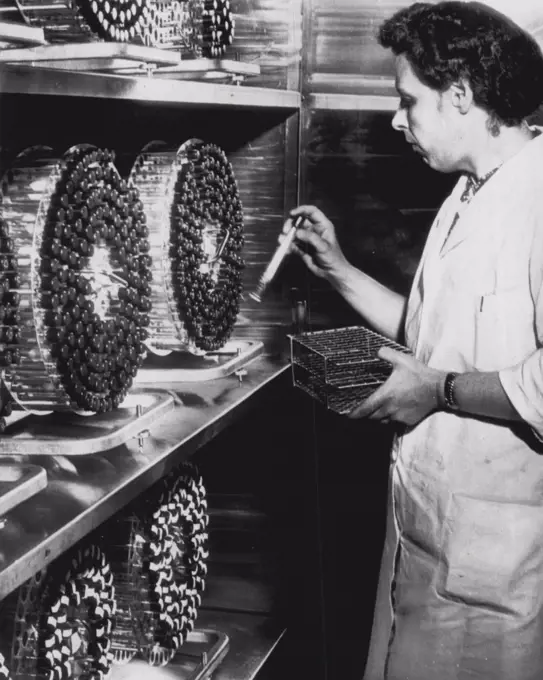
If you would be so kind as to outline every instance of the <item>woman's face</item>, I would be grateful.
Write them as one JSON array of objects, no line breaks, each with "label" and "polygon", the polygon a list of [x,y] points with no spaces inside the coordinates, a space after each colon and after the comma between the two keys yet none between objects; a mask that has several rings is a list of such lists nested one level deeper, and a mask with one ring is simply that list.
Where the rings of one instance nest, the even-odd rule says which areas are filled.
[{"label": "woman's face", "polygon": [[431,168],[442,172],[452,172],[458,169],[458,141],[456,112],[446,92],[442,93],[427,86],[418,78],[406,57],[400,54],[396,59],[396,88],[400,96],[400,104],[392,122],[393,129],[404,132],[406,140]]}]

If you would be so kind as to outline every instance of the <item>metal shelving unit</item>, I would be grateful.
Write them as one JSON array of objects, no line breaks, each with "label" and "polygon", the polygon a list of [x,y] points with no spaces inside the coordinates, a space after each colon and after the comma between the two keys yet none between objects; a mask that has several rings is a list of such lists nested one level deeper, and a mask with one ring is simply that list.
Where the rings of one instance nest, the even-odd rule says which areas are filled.
[{"label": "metal shelving unit", "polygon": [[[247,135],[262,135],[262,139],[236,140],[236,144],[259,142],[265,148],[269,137],[274,143],[270,165],[284,175],[284,187],[265,192],[264,215],[273,211],[279,221],[296,199],[299,114],[302,106],[298,74],[299,65],[291,52],[295,39],[297,2],[283,2],[292,22],[287,37],[279,35],[277,6],[269,18],[269,36],[280,64],[286,63],[285,52],[291,65],[279,76],[272,63],[275,55],[268,56],[261,75],[255,64],[255,51],[272,49],[257,43],[268,39],[264,31],[267,8],[261,9],[257,40],[249,33],[253,16],[243,17],[240,26],[240,54],[229,60],[180,60],[171,52],[154,50],[154,61],[150,52],[126,44],[113,53],[109,44],[97,43],[76,46],[76,57],[83,50],[87,57],[86,64],[71,58],[71,50],[42,44],[38,38],[25,44],[37,46],[6,50],[0,56],[0,91],[6,107],[13,102],[16,110],[28,111],[43,102],[48,113],[65,104],[84,115],[87,104],[101,111],[136,109],[143,112],[156,111],[157,130],[149,130],[149,136],[165,134],[160,124],[161,113],[171,119],[173,111],[189,111],[185,119],[192,119],[192,111],[221,116],[231,124],[240,112],[244,124],[255,116],[260,122]],[[157,388],[174,403],[156,422],[148,422],[127,440],[88,456],[57,455],[51,456],[20,455],[22,451],[3,449],[4,459],[14,464],[41,465],[47,474],[47,486],[0,517],[0,601],[133,501],[182,461],[192,456],[225,429],[242,418],[267,394],[266,386],[282,376],[287,385],[287,361],[257,355],[240,375],[230,375],[203,382],[162,382]],[[227,634],[230,650],[212,675],[219,680],[254,680],[285,633],[284,622],[278,621],[274,614],[203,606],[197,626]],[[62,426],[57,413],[41,418],[32,415],[10,426],[15,437],[46,427],[45,419]],[[167,677],[177,677],[173,667],[166,667]],[[13,143],[14,147],[25,140],[22,133]],[[253,594],[264,585],[257,583],[251,585]],[[22,125],[14,115],[11,125]],[[251,318],[245,318],[244,325],[251,327]],[[249,158],[250,167],[256,167],[256,160]],[[278,161],[284,153],[284,169]]]},{"label": "metal shelving unit", "polygon": [[[190,456],[245,413],[247,408],[255,403],[263,387],[287,370],[288,366],[284,360],[276,361],[260,356],[246,368],[247,372],[242,381],[235,375],[203,383],[171,383],[160,386],[174,398],[174,406],[159,420],[149,425],[145,436],[136,435],[126,442],[100,454],[76,457],[10,456],[11,461],[39,464],[46,469],[49,484],[33,498],[12,509],[3,518],[2,535],[2,552],[0,556],[0,600],[76,543],[93,529],[112,516],[175,466]],[[39,514],[42,518],[38,527],[33,519]],[[55,416],[28,416],[33,420]],[[14,428],[24,427],[23,423],[15,423]]]},{"label": "metal shelving unit", "polygon": [[[288,377],[288,366],[285,361],[259,357],[248,366],[241,382],[236,375],[201,383],[172,383],[161,386],[174,398],[175,406],[158,421],[149,425],[146,437],[136,437],[103,453],[75,458],[58,456],[45,457],[27,456],[9,458],[32,466],[38,460],[47,473],[48,485],[32,497],[5,513],[1,521],[2,554],[0,558],[0,600],[6,596],[123,508],[182,461],[187,459],[231,424],[240,420],[266,392],[265,387],[281,376]],[[229,636],[229,651],[213,675],[220,680],[253,680],[284,634],[285,628],[267,613],[243,612],[243,605],[232,610],[214,602],[212,608],[203,607],[198,617],[198,628],[215,630]],[[133,672],[129,667],[111,677],[126,680],[139,676],[142,666],[136,665]],[[247,585],[253,595],[258,594],[264,586],[258,581]],[[166,666],[164,678],[176,678],[175,666]],[[224,599],[219,580],[214,592]]]},{"label": "metal shelving unit", "polygon": [[301,107],[301,97],[298,91],[220,84],[195,81],[178,81],[168,78],[117,75],[47,68],[37,65],[12,65],[2,64],[0,68],[0,94],[47,95],[65,97],[83,97],[110,100],[128,100],[161,104],[176,104],[181,106],[230,107],[246,109],[270,109],[296,111]]}]

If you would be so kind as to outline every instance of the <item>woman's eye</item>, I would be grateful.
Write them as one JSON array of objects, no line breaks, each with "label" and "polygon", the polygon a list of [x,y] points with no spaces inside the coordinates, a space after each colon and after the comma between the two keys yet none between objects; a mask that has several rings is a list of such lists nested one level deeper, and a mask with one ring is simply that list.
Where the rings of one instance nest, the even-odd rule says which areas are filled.
[{"label": "woman's eye", "polygon": [[405,98],[401,98],[400,101],[400,106],[402,109],[406,109],[410,108],[413,104],[413,100]]}]

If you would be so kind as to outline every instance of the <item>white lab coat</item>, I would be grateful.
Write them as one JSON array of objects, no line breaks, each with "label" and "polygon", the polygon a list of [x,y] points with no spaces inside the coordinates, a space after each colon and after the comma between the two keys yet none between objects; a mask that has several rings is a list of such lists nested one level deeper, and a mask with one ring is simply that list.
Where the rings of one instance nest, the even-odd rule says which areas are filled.
[{"label": "white lab coat", "polygon": [[[526,422],[510,425],[448,412],[437,412],[397,439],[392,451],[390,509],[366,680],[543,680],[543,443],[543,253],[543,135],[539,135],[502,166],[466,206],[459,201],[467,179],[461,178],[441,209],[431,229],[408,302],[405,339],[417,358],[432,367],[449,371],[498,371],[505,392]],[[456,212],[462,213],[444,245],[446,235]]]}]

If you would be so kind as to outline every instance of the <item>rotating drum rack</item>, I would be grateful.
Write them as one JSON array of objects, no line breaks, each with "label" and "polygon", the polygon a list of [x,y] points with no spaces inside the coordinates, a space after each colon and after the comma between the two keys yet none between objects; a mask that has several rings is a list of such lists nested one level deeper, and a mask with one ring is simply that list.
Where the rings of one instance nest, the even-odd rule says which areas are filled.
[{"label": "rotating drum rack", "polygon": [[19,12],[28,25],[0,21],[0,35],[12,49],[0,51],[0,62],[10,64],[30,64],[35,67],[48,69],[97,71],[131,75],[153,74],[170,79],[193,80],[230,81],[239,84],[247,77],[260,75],[260,67],[253,63],[244,63],[228,57],[227,52],[234,39],[235,23],[229,0],[14,0],[13,6],[6,5],[0,8],[0,14]]},{"label": "rotating drum rack", "polygon": [[[147,383],[209,380],[237,373],[241,380],[243,365],[263,352],[262,342],[228,341],[237,316],[241,285],[243,234],[243,220],[238,191],[231,166],[220,148],[197,139],[190,139],[178,148],[172,148],[161,142],[154,142],[146,146],[135,162],[130,181],[138,189],[148,221],[151,255],[154,265],[152,308],[148,344],[150,353],[136,380],[137,384]],[[176,351],[186,351],[194,356],[185,356],[180,368]]]},{"label": "rotating drum rack", "polygon": [[150,258],[146,254],[145,226],[137,194],[118,175],[111,152],[84,144],[70,149],[58,160],[45,148],[33,148],[21,153],[3,179],[3,217],[13,237],[4,239],[9,244],[6,270],[19,289],[9,290],[2,306],[5,329],[14,328],[8,339],[2,338],[2,357],[5,368],[4,380],[13,398],[22,408],[35,413],[58,411],[105,412],[117,407],[124,399],[143,360],[149,305]]}]

